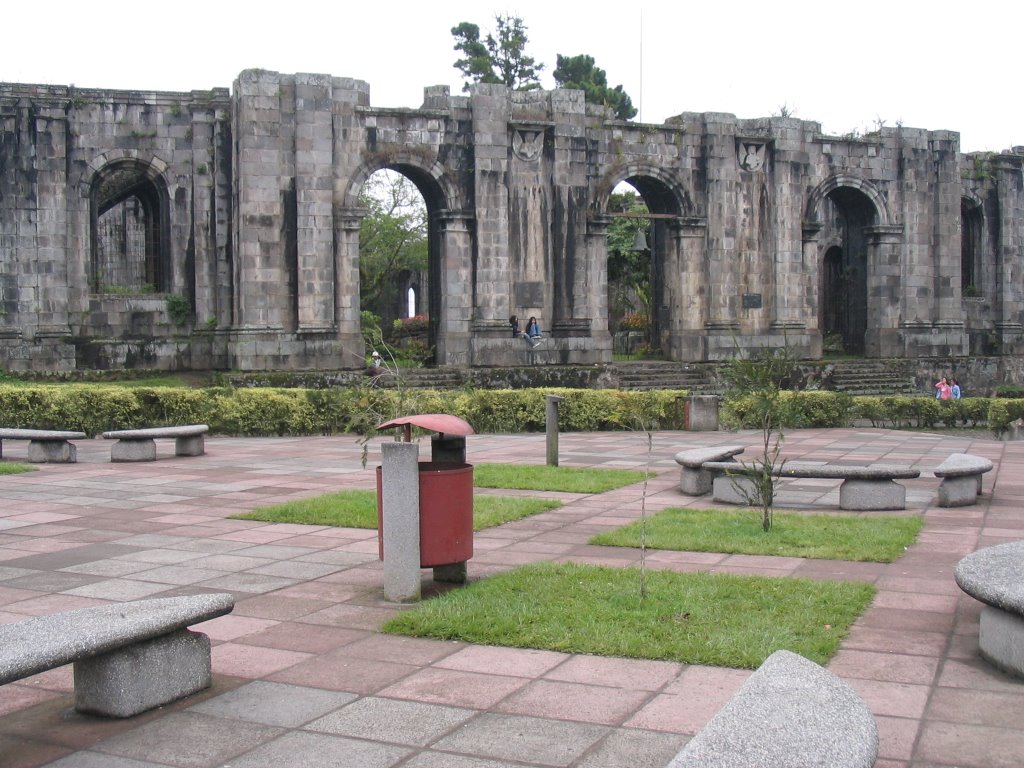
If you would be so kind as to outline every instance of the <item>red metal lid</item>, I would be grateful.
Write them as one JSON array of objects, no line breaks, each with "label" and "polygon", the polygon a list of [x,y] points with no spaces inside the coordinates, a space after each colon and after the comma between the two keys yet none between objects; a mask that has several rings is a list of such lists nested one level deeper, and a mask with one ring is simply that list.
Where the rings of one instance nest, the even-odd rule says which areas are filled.
[{"label": "red metal lid", "polygon": [[449,414],[421,414],[401,417],[387,421],[378,425],[376,429],[381,430],[389,428],[410,425],[453,436],[465,436],[474,434],[474,430],[467,422],[460,418]]}]

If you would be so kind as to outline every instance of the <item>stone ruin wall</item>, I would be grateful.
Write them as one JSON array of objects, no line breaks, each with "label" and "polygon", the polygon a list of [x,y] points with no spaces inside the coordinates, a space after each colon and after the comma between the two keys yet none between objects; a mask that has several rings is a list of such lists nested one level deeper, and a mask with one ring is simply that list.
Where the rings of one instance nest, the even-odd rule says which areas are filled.
[{"label": "stone ruin wall", "polygon": [[[824,137],[817,123],[789,118],[740,119],[724,113],[684,113],[661,126],[616,121],[572,91],[513,92],[499,86],[475,86],[468,96],[451,96],[446,87],[426,88],[421,109],[372,108],[366,82],[323,75],[288,75],[254,70],[241,73],[232,89],[150,94],[0,83],[0,352],[8,369],[65,371],[86,368],[296,370],[362,367],[358,287],[359,188],[379,168],[399,169],[417,183],[431,213],[430,322],[439,364],[504,365],[530,362],[523,346],[508,337],[509,314],[542,317],[553,361],[598,364],[612,359],[606,288],[608,196],[621,180],[634,184],[654,214],[658,332],[669,358],[687,361],[722,359],[740,348],[785,344],[809,358],[822,354],[822,260],[826,249],[849,241],[849,209],[865,220],[856,235],[866,252],[858,297],[847,311],[863,324],[863,352],[874,357],[953,357],[979,353],[1018,354],[1024,319],[1021,271],[1022,149],[994,156],[960,155],[958,133],[893,127],[865,137]],[[98,212],[138,180],[160,221],[156,292],[111,292],[96,278],[93,254]],[[973,210],[975,295],[965,296],[961,283],[961,210]],[[185,298],[194,311],[184,324],[169,311],[168,295]]]}]

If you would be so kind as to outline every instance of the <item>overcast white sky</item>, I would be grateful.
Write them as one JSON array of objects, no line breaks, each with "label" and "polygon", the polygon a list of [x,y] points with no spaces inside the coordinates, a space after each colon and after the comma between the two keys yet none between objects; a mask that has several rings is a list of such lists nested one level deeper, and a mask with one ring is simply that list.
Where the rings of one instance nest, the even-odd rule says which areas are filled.
[{"label": "overcast white sky", "polygon": [[637,119],[659,123],[680,112],[729,112],[746,119],[778,114],[784,104],[795,117],[820,122],[829,134],[871,130],[877,124],[960,131],[962,151],[1001,150],[1024,143],[1024,102],[1017,90],[1020,63],[1012,5],[1004,0],[945,1],[865,0],[841,3],[806,0],[685,0],[607,4],[522,0],[507,6],[476,1],[390,2],[292,0],[272,3],[181,0],[141,3],[137,0],[53,1],[6,3],[2,13],[3,42],[0,46],[0,81],[143,90],[187,90],[229,87],[242,69],[261,68],[287,73],[311,72],[358,78],[370,83],[371,104],[380,107],[419,107],[424,86],[447,84],[462,92],[450,28],[465,20],[491,30],[495,13],[522,17],[528,28],[528,53],[547,65],[541,83],[550,89],[556,54],[590,54],[606,72],[611,85],[622,84],[642,113]]}]

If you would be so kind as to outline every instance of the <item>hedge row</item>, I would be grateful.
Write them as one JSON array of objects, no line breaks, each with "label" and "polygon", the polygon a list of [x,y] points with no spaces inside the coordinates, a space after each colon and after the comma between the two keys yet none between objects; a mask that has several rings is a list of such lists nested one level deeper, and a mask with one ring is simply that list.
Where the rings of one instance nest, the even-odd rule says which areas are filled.
[{"label": "hedge row", "polygon": [[[197,423],[209,424],[214,434],[252,436],[320,434],[368,434],[383,420],[416,413],[449,413],[463,418],[482,434],[545,430],[545,394],[560,394],[559,425],[564,432],[630,429],[683,429],[685,390],[636,391],[569,389],[463,390],[400,390],[354,387],[325,389],[221,388],[130,388],[96,385],[0,386],[0,427],[76,430],[95,435],[107,430]],[[783,398],[796,398],[787,427],[845,427],[864,420],[877,427],[987,426],[999,435],[1015,420],[1024,417],[1024,399],[968,398],[944,401],[918,396],[867,397],[825,391],[783,392]],[[750,397],[725,399],[720,413],[723,426],[733,428],[757,428]]]},{"label": "hedge row", "polygon": [[[874,427],[899,427],[930,428],[942,425],[947,427],[964,426],[989,426],[997,435],[1006,430],[1012,421],[1024,415],[1024,400],[1013,400],[981,398],[965,398],[957,400],[939,400],[933,397],[911,396],[852,396],[841,393],[825,391],[783,392],[782,397],[796,402],[783,410],[792,415],[785,427],[847,427],[858,421],[867,421]],[[726,399],[722,406],[721,419],[724,426],[735,428],[759,428],[754,415],[756,411],[753,396],[739,396]]]},{"label": "hedge row", "polygon": [[199,423],[207,423],[215,434],[253,436],[354,433],[370,434],[378,423],[399,416],[420,413],[447,413],[462,417],[481,434],[545,430],[545,394],[557,394],[564,398],[559,411],[559,427],[566,432],[626,429],[682,429],[684,422],[683,390],[641,391],[550,389],[437,391],[433,390],[398,390],[358,387],[326,389],[132,388],[80,385],[16,387],[0,385],[0,427],[77,430],[93,436],[107,430]]}]

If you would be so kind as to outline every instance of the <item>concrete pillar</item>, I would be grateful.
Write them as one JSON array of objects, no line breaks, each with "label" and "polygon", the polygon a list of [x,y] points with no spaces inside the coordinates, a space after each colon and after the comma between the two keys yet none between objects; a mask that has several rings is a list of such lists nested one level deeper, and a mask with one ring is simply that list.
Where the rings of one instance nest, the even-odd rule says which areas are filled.
[{"label": "concrete pillar", "polygon": [[546,435],[546,465],[557,467],[559,463],[559,449],[558,445],[559,425],[559,404],[564,401],[564,397],[550,394],[545,397],[546,404],[545,413]]},{"label": "concrete pillar", "polygon": [[381,492],[382,502],[384,569],[384,595],[387,600],[395,602],[419,601],[421,594],[420,559],[418,443],[386,442],[381,444],[382,460]]}]

